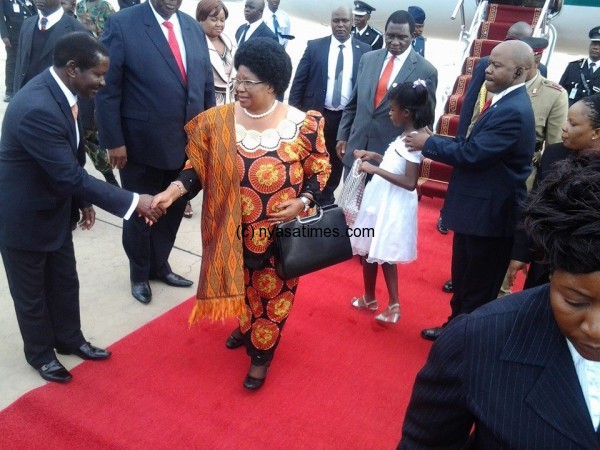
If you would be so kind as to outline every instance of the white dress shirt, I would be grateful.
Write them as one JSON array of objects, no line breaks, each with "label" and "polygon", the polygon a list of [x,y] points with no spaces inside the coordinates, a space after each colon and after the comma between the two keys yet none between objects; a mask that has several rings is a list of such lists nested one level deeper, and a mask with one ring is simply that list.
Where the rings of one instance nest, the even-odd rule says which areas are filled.
[{"label": "white dress shirt", "polygon": [[269,28],[277,35],[280,44],[285,48],[289,40],[281,37],[275,33],[275,29],[274,25],[273,16],[276,16],[279,27],[278,30],[278,34],[291,35],[291,23],[289,15],[284,11],[282,11],[279,7],[275,13],[274,13],[268,9],[265,12],[263,16],[264,21]]},{"label": "white dress shirt", "polygon": [[[351,37],[342,43],[332,36],[329,51],[328,60],[327,85],[325,101],[324,105],[326,109],[333,110],[343,110],[347,104],[352,93],[354,81],[352,78],[353,56],[352,42]],[[332,101],[335,79],[335,72],[339,51],[339,45],[345,45],[342,51],[343,59],[343,63],[341,97],[340,105],[336,109],[332,105]]]},{"label": "white dress shirt", "polygon": [[[393,83],[399,72],[406,61],[408,56],[411,51],[411,47],[409,47],[401,54],[395,57],[394,63],[391,75],[387,86],[388,90]],[[378,78],[381,78],[387,64],[392,56],[392,54],[388,52],[385,59],[380,73]]]},{"label": "white dress shirt", "polygon": [[525,85],[525,83],[519,83],[519,84],[512,86],[497,94],[493,95],[492,100],[490,104],[490,106],[494,105],[498,101],[509,93],[515,90],[520,87]]},{"label": "white dress shirt", "polygon": [[[181,56],[185,71],[187,72],[186,51],[183,39],[181,27],[177,14],[173,14],[168,20],[169,22],[173,24],[173,30],[178,43],[179,48]],[[154,15],[168,43],[168,28],[163,25],[163,22],[167,19],[165,19],[153,8],[152,2],[148,1]]]},{"label": "white dress shirt", "polygon": [[597,70],[599,65],[600,65],[600,60],[598,61],[593,61],[589,58],[588,57],[587,64],[588,64],[588,68],[590,68],[592,63],[594,64],[594,66],[592,72],[593,74]]},{"label": "white dress shirt", "polygon": [[[258,20],[253,23],[246,23],[246,26],[250,25],[249,26],[246,33],[244,42],[247,42],[250,38],[250,37],[257,29],[263,22],[260,20]],[[243,37],[243,32],[242,35]]]},{"label": "white dress shirt", "polygon": [[48,21],[46,25],[46,30],[50,29],[53,26],[61,19],[64,13],[64,11],[62,7],[61,7],[56,11],[47,16],[44,16],[38,9],[38,13],[39,17],[37,25],[39,30],[41,30],[41,18],[45,17]]},{"label": "white dress shirt", "polygon": [[600,422],[600,362],[587,360],[582,357],[567,338],[567,343],[575,368],[587,407],[595,430],[598,430]]}]

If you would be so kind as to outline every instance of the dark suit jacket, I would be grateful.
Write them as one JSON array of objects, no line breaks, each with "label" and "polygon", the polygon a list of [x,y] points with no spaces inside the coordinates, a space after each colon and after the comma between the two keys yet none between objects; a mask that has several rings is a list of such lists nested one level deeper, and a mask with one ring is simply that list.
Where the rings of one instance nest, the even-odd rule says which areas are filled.
[{"label": "dark suit jacket", "polygon": [[[289,104],[303,111],[316,110],[322,113],[325,101],[327,87],[329,50],[330,48],[332,36],[328,36],[322,38],[308,41],[306,49],[298,65],[290,92],[289,97]],[[371,46],[353,38],[345,43],[352,46],[353,56],[352,79],[352,86],[356,81],[358,69],[361,55],[371,50]]]},{"label": "dark suit jacket", "polygon": [[454,167],[443,207],[444,225],[458,233],[486,237],[509,237],[513,235],[519,214],[519,205],[525,201],[527,195],[525,182],[531,171],[531,163],[535,145],[535,123],[530,99],[523,85],[503,97],[480,116],[467,139],[461,137],[453,139],[436,136],[427,139],[422,154],[426,157],[450,165]]},{"label": "dark suit jacket", "polygon": [[2,126],[0,150],[0,202],[2,209],[0,216],[0,244],[27,251],[49,252],[60,248],[71,235],[71,205],[76,195],[122,218],[131,206],[133,194],[91,177],[83,168],[85,157],[81,126],[79,148],[76,144],[76,135],[72,112],[67,100],[60,88],[48,70],[34,78],[14,96],[7,108]]},{"label": "dark suit jacket", "polygon": [[[268,26],[263,22],[261,23],[252,35],[246,37],[246,41],[253,38],[257,38],[262,37],[267,38],[271,38],[278,42],[279,42],[278,38]],[[235,34],[236,43],[237,41],[238,43],[243,31],[247,24],[242,24],[237,30]]]},{"label": "dark suit jacket", "polygon": [[471,448],[484,449],[543,449],[547,450],[596,449],[600,447],[600,438],[595,433],[565,338],[558,328],[550,307],[549,285],[521,292],[492,302],[467,315],[460,316],[451,322],[433,346],[426,364],[417,376],[405,419],[399,449],[464,449],[472,426],[475,425]]},{"label": "dark suit jacket", "polygon": [[[360,62],[357,77],[352,96],[344,111],[338,132],[337,139],[347,141],[346,151],[343,162],[346,167],[350,168],[354,162],[353,150],[358,149],[364,149],[376,152],[383,155],[388,146],[403,130],[394,126],[389,117],[390,106],[386,95],[380,105],[375,108],[374,99],[380,75],[387,53],[387,49],[381,49],[368,52],[363,55]],[[435,94],[438,80],[437,75],[437,70],[427,61],[410,48],[406,60],[395,79],[392,85],[423,79],[426,83],[435,108]]]},{"label": "dark suit jacket", "polygon": [[[485,71],[489,64],[489,56],[485,56],[480,59],[475,67],[462,104],[456,136],[466,136],[470,124],[472,119],[475,106],[476,105],[480,90],[485,81]],[[545,65],[539,63],[538,70],[543,77],[547,77],[547,69]]]},{"label": "dark suit jacket", "polygon": [[[18,51],[15,70],[14,89],[15,94],[23,86],[24,80],[31,63],[31,54],[34,30],[40,18],[36,15],[26,20],[21,28]],[[53,30],[48,39],[41,56],[41,61],[46,68],[52,66],[53,62],[53,51],[57,41],[66,34],[78,31],[88,32],[88,29],[76,19],[67,14],[63,14],[62,18],[53,26]]]},{"label": "dark suit jacket", "polygon": [[106,87],[99,92],[96,98],[97,120],[101,147],[109,149],[126,145],[129,162],[167,170],[176,170],[182,167],[185,159],[185,148],[188,139],[183,126],[199,113],[215,105],[213,77],[205,36],[199,24],[192,17],[180,12],[176,13],[181,25],[187,60],[187,86],[185,83],[166,38],[151,9],[148,2],[122,10],[108,19],[101,40],[109,48],[110,68],[106,76]]}]

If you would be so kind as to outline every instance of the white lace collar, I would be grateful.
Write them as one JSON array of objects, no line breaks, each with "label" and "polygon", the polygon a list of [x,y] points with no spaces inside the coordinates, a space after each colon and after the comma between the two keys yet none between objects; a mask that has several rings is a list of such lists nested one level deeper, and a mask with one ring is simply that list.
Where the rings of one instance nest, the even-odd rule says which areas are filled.
[{"label": "white lace collar", "polygon": [[276,128],[273,128],[260,132],[253,130],[247,130],[236,122],[235,126],[236,132],[236,143],[240,145],[247,151],[251,152],[259,150],[276,151],[279,147],[281,141],[291,141],[296,138],[307,114],[291,106],[290,105],[286,118],[279,122]]}]

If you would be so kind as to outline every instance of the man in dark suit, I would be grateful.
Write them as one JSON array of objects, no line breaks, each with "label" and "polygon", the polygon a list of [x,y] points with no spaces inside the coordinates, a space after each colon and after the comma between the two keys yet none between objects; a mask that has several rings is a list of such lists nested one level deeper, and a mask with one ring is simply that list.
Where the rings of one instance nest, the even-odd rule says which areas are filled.
[{"label": "man in dark suit", "polygon": [[263,22],[262,18],[265,5],[264,0],[246,0],[244,11],[244,16],[247,22],[247,23],[240,26],[235,33],[235,39],[239,46],[249,39],[253,38],[262,37],[271,38],[279,42],[278,38],[272,30]]},{"label": "man in dark suit", "polygon": [[360,61],[355,88],[343,114],[338,133],[336,151],[348,172],[354,161],[354,149],[363,149],[376,152],[383,155],[388,146],[403,130],[395,127],[389,117],[390,107],[387,97],[387,90],[396,85],[421,79],[425,81],[432,99],[434,99],[437,85],[437,70],[426,60],[414,52],[411,46],[412,36],[414,32],[414,19],[405,11],[396,11],[388,19],[385,29],[386,48],[369,52],[363,55]]},{"label": "man in dark suit", "polygon": [[63,354],[74,354],[84,359],[108,359],[110,352],[88,343],[81,332],[79,305],[79,289],[71,228],[71,206],[78,202],[83,214],[82,228],[89,229],[94,225],[95,214],[91,203],[128,220],[134,210],[155,220],[159,214],[150,210],[151,196],[142,196],[120,189],[89,176],[83,168],[85,160],[81,122],[77,117],[77,96],[91,98],[104,84],[103,77],[109,66],[107,50],[86,33],[75,33],[57,41],[54,59],[54,66],[35,77],[14,96],[7,109],[4,119],[0,144],[0,202],[3,211],[0,215],[0,248],[23,340],[26,360],[48,381],[67,382],[72,377],[57,359],[54,349]]},{"label": "man in dark suit", "polygon": [[[213,77],[205,36],[200,25],[190,16],[178,11],[182,1],[151,0],[113,15],[107,20],[101,40],[109,49],[111,64],[106,77],[106,87],[96,98],[96,112],[101,147],[108,149],[110,163],[120,171],[123,188],[150,194],[161,192],[175,179],[184,165],[187,136],[184,129],[185,124],[199,113],[215,105]],[[162,221],[150,229],[143,220],[134,219],[123,223],[123,245],[130,262],[130,279],[134,298],[142,303],[149,303],[151,299],[150,279],[158,279],[172,286],[183,287],[191,286],[192,282],[172,272],[168,261],[187,201],[183,199],[171,207]]]},{"label": "man in dark suit", "polygon": [[560,80],[559,84],[567,90],[570,105],[587,96],[600,93],[600,70],[597,69],[600,67],[600,26],[592,28],[588,34],[590,41],[588,58],[584,58],[576,61],[570,62]]},{"label": "man in dark suit", "polygon": [[600,449],[600,405],[597,400],[600,377],[597,367],[600,360],[600,223],[597,217],[600,206],[600,160],[598,154],[589,153],[586,158],[570,159],[560,165],[551,179],[542,184],[525,211],[526,228],[550,264],[554,273],[549,284],[491,302],[471,314],[460,316],[450,324],[434,344],[424,367],[417,376],[403,426],[400,449],[454,449],[465,448],[506,449]]},{"label": "man in dark suit", "polygon": [[303,111],[316,110],[322,113],[325,120],[324,137],[332,168],[331,174],[324,189],[316,200],[322,205],[334,204],[334,193],[340,181],[344,165],[335,152],[338,130],[344,109],[350,98],[355,84],[360,59],[363,54],[371,50],[369,45],[350,37],[352,18],[352,12],[349,7],[341,6],[333,10],[331,16],[332,35],[318,39],[308,41],[306,50],[297,68],[289,96],[289,104]]},{"label": "man in dark suit", "polygon": [[371,17],[371,13],[376,9],[365,2],[361,1],[355,1],[353,13],[354,19],[354,25],[351,31],[352,37],[370,46],[372,50],[382,49],[383,45],[383,34],[378,30],[368,24]]},{"label": "man in dark suit", "polygon": [[[477,63],[475,67],[465,95],[460,114],[458,127],[456,137],[461,136],[466,137],[468,129],[472,119],[480,91],[485,81],[485,72],[489,64],[489,56],[483,56]],[[525,37],[530,37],[533,31],[530,25],[525,22],[516,22],[507,30],[506,40],[520,40]],[[542,64],[538,64],[538,69],[543,77],[547,77],[547,68]],[[541,53],[539,57],[541,60]]]},{"label": "man in dark suit", "polygon": [[34,77],[52,65],[54,47],[57,41],[66,34],[77,31],[87,31],[86,27],[76,19],[64,13],[60,0],[36,0],[39,16],[31,17],[24,22],[20,32],[19,45],[16,61],[14,88],[15,93]]},{"label": "man in dark suit", "polygon": [[14,92],[13,86],[15,74],[15,67],[18,48],[20,31],[24,21],[28,18],[36,15],[36,8],[32,0],[2,0],[2,11],[0,14],[0,35],[5,46],[6,52],[5,79],[6,89],[4,99],[5,102],[9,102]]},{"label": "man in dark suit", "polygon": [[[524,84],[528,73],[534,63],[534,55],[530,46],[520,41],[505,41],[493,49],[486,75],[486,89],[495,95],[475,124],[468,138],[451,139],[430,135],[424,131],[405,137],[407,148],[423,151],[423,156],[453,166],[452,176],[442,211],[445,225],[454,232],[452,262],[453,296],[451,302],[452,311],[449,321],[461,314],[470,312],[497,296],[508,267],[514,232],[519,213],[519,205],[525,201],[527,194],[525,182],[531,171],[531,163],[535,146],[535,122],[530,100]],[[442,327],[422,330],[422,337],[433,340],[440,335]]]}]

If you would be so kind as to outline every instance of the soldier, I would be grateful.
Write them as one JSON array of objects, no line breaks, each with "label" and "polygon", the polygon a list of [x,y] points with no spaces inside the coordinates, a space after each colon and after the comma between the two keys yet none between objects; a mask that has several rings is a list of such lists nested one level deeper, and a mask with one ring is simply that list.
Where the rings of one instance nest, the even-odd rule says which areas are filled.
[{"label": "soldier", "polygon": [[422,35],[424,26],[424,22],[426,18],[425,13],[423,9],[417,6],[409,6],[408,9],[409,15],[410,13],[415,22],[415,30],[413,39],[412,44],[414,50],[421,56],[425,57],[425,42],[426,38]]},{"label": "soldier", "polygon": [[585,58],[569,63],[560,81],[560,85],[568,91],[569,105],[571,105],[584,97],[600,92],[600,71],[597,69],[600,64],[600,26],[591,29],[588,36],[590,40],[589,53],[589,57]]},{"label": "soldier", "polygon": [[367,24],[371,16],[371,12],[376,10],[373,7],[362,1],[355,1],[353,13],[354,19],[354,26],[351,31],[353,37],[371,46],[372,50],[381,49],[383,46],[383,33]]},{"label": "soldier", "polygon": [[115,11],[109,2],[104,0],[82,0],[77,5],[76,13],[79,20],[93,33],[96,38],[100,38],[103,31],[105,23],[109,16],[113,14]]},{"label": "soldier", "polygon": [[37,10],[32,0],[2,0],[2,14],[0,14],[0,35],[4,44],[7,53],[5,71],[5,83],[6,87],[4,101],[9,102],[13,94],[14,82],[14,78],[20,30],[24,20],[36,14]]}]

